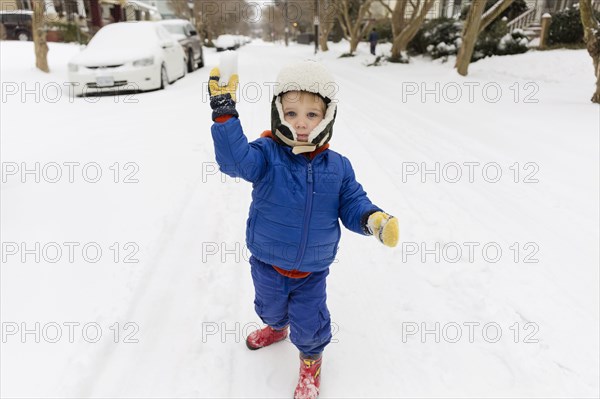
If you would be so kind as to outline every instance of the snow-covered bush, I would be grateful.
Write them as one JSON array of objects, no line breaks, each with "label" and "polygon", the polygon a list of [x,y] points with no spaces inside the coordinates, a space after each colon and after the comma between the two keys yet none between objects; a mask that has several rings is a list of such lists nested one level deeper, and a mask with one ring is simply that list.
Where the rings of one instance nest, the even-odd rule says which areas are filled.
[{"label": "snow-covered bush", "polygon": [[528,50],[529,39],[527,37],[521,29],[516,29],[512,32],[507,34],[501,38],[499,43],[497,47],[499,55],[503,55],[518,54],[527,52]]},{"label": "snow-covered bush", "polygon": [[59,21],[53,21],[48,23],[48,27],[59,32],[60,41],[69,43],[72,42],[78,42],[81,44],[87,44],[90,39],[89,34],[81,30],[80,26],[73,22],[69,22],[65,20]]},{"label": "snow-covered bush", "polygon": [[[559,12],[553,13],[548,36],[548,44],[574,44],[583,43],[584,33],[580,15],[580,11],[578,5]],[[596,18],[600,18],[600,13],[596,11],[595,14]]]},{"label": "snow-covered bush", "polygon": [[524,53],[528,51],[529,40],[521,29],[517,29],[509,34],[506,19],[498,20],[490,25],[479,36],[475,48],[472,61],[476,61],[489,56],[519,54]]},{"label": "snow-covered bush", "polygon": [[489,25],[484,31],[479,34],[475,47],[472,61],[476,61],[482,58],[495,55],[499,55],[498,47],[501,40],[508,32],[508,29],[506,20],[497,20]]},{"label": "snow-covered bush", "polygon": [[[426,22],[409,45],[409,51],[413,54],[426,54],[435,59],[457,54],[462,44],[461,34],[462,28],[462,22],[446,18],[440,18]],[[506,19],[499,19],[488,26],[478,37],[473,54],[472,61],[476,61],[482,58],[495,55],[504,55],[524,53],[528,50],[528,40],[522,30],[516,30],[509,34]]]},{"label": "snow-covered bush", "polygon": [[461,42],[461,37],[462,23],[450,18],[439,18],[428,21],[424,24],[417,34],[409,44],[408,49],[412,54],[429,54],[433,59],[456,54]]}]

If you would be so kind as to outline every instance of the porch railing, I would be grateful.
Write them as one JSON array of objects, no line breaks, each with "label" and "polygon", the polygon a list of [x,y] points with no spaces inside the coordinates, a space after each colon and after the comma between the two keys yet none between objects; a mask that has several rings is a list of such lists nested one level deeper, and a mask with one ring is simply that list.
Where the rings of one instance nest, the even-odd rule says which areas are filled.
[{"label": "porch railing", "polygon": [[[527,27],[532,24],[535,20],[536,16],[536,8],[531,8],[520,15],[514,19],[507,23],[510,33],[516,29],[523,29]],[[600,4],[600,0],[596,1]]]}]

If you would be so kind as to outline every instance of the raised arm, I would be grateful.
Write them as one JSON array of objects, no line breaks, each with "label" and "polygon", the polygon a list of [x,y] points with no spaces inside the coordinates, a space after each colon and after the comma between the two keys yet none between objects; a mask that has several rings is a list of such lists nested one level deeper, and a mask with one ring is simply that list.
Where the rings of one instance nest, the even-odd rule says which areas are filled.
[{"label": "raised arm", "polygon": [[211,128],[215,149],[216,160],[222,172],[233,177],[239,177],[251,182],[256,182],[262,177],[266,169],[266,162],[265,151],[268,151],[268,144],[264,139],[249,143],[242,129],[235,106],[236,100],[236,91],[238,83],[238,74],[232,75],[227,85],[219,86],[220,73],[218,68],[213,68],[210,73],[209,87],[210,101],[211,108],[213,109],[212,118],[215,122]]}]

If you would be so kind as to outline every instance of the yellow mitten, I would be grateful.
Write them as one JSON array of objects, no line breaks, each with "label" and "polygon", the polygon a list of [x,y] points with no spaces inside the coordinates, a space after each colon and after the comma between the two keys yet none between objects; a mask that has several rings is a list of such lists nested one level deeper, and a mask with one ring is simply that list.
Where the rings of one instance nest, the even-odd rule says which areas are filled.
[{"label": "yellow mitten", "polygon": [[219,85],[220,75],[220,71],[218,67],[214,67],[210,72],[209,81],[209,93],[211,98],[220,95],[229,94],[234,101],[236,101],[236,91],[239,79],[238,74],[232,74],[227,84],[223,86]]},{"label": "yellow mitten", "polygon": [[399,238],[399,226],[397,218],[380,211],[377,211],[369,216],[367,223],[367,226],[370,232],[381,242],[386,246],[393,247],[397,245]]},{"label": "yellow mitten", "polygon": [[212,116],[213,121],[222,116],[229,115],[237,117],[239,116],[235,106],[236,102],[236,91],[238,83],[238,74],[232,74],[226,86],[219,86],[220,73],[219,68],[216,67],[211,70],[209,80],[209,85],[210,105],[213,111]]}]

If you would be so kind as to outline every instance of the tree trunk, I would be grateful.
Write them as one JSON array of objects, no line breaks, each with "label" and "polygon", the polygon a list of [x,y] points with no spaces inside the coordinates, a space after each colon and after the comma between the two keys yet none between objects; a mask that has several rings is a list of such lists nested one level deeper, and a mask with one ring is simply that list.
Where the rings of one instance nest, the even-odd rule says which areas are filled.
[{"label": "tree trunk", "polygon": [[390,57],[392,60],[396,60],[400,58],[402,52],[406,50],[406,49],[403,45],[403,41],[400,40],[400,37],[393,39],[393,41],[391,51],[391,55]]},{"label": "tree trunk", "polygon": [[321,21],[321,35],[319,39],[321,50],[325,52],[329,50],[327,43],[328,38],[329,34],[332,30],[334,25],[334,21]]},{"label": "tree trunk", "polygon": [[395,37],[392,44],[391,55],[391,59],[399,59],[402,53],[407,50],[408,45],[414,36],[414,35],[406,29]]},{"label": "tree trunk", "polygon": [[327,43],[327,39],[330,31],[332,29],[327,29],[327,27],[323,25],[321,25],[322,29],[321,33],[321,37],[319,39],[321,51],[325,52],[329,50]]},{"label": "tree trunk", "polygon": [[360,39],[357,35],[353,35],[351,38],[350,43],[350,54],[352,54],[357,51],[357,47],[360,41]]},{"label": "tree trunk", "polygon": [[398,0],[395,6],[393,11],[389,9],[392,15],[391,17],[392,29],[392,34],[395,39],[403,31],[405,24],[406,7],[407,7],[408,0]]},{"label": "tree trunk", "polygon": [[511,5],[515,0],[500,0],[492,6],[482,17],[479,29],[479,33],[480,33]]},{"label": "tree trunk", "polygon": [[327,43],[328,37],[334,26],[336,20],[339,16],[338,12],[339,12],[338,8],[335,5],[334,1],[329,0],[327,1],[320,1],[318,5],[319,6],[320,22],[320,33],[319,44],[322,52],[324,52],[329,50]]},{"label": "tree trunk", "polygon": [[596,78],[596,90],[594,94],[591,99],[591,101],[595,103],[600,104],[600,65],[598,62],[598,58],[596,58],[595,60],[596,70],[595,68]]},{"label": "tree trunk", "polygon": [[350,42],[350,55],[355,52],[360,41],[365,32],[369,29],[372,23],[370,20],[361,28],[361,26],[366,18],[371,16],[370,7],[375,0],[360,0],[360,6],[356,14],[351,15],[351,6],[348,0],[336,0],[331,3],[337,7],[338,17],[345,36]]},{"label": "tree trunk", "polygon": [[[392,26],[393,40],[391,52],[391,59],[399,59],[402,52],[406,51],[408,45],[418,32],[425,20],[428,13],[434,4],[436,0],[426,0],[421,8],[413,6],[410,17],[407,20],[406,16],[407,0],[399,0],[396,4],[393,12],[388,6],[388,10],[392,12]],[[421,4],[418,2],[417,6]]]},{"label": "tree trunk", "polygon": [[471,5],[462,33],[462,44],[458,53],[455,67],[456,67],[459,74],[467,77],[469,64],[470,64],[478,34],[482,16],[486,4],[485,0],[475,0]]},{"label": "tree trunk", "polygon": [[33,17],[32,26],[36,65],[37,68],[44,72],[49,72],[48,62],[47,60],[48,46],[46,40],[46,33],[44,27],[44,8],[45,10],[44,0],[34,0],[33,3],[34,12]]},{"label": "tree trunk", "polygon": [[594,71],[596,78],[596,90],[591,100],[592,102],[600,104],[600,25],[594,16],[591,0],[580,0],[580,8],[581,18],[584,29],[584,38],[588,52],[592,59],[594,67]]}]

